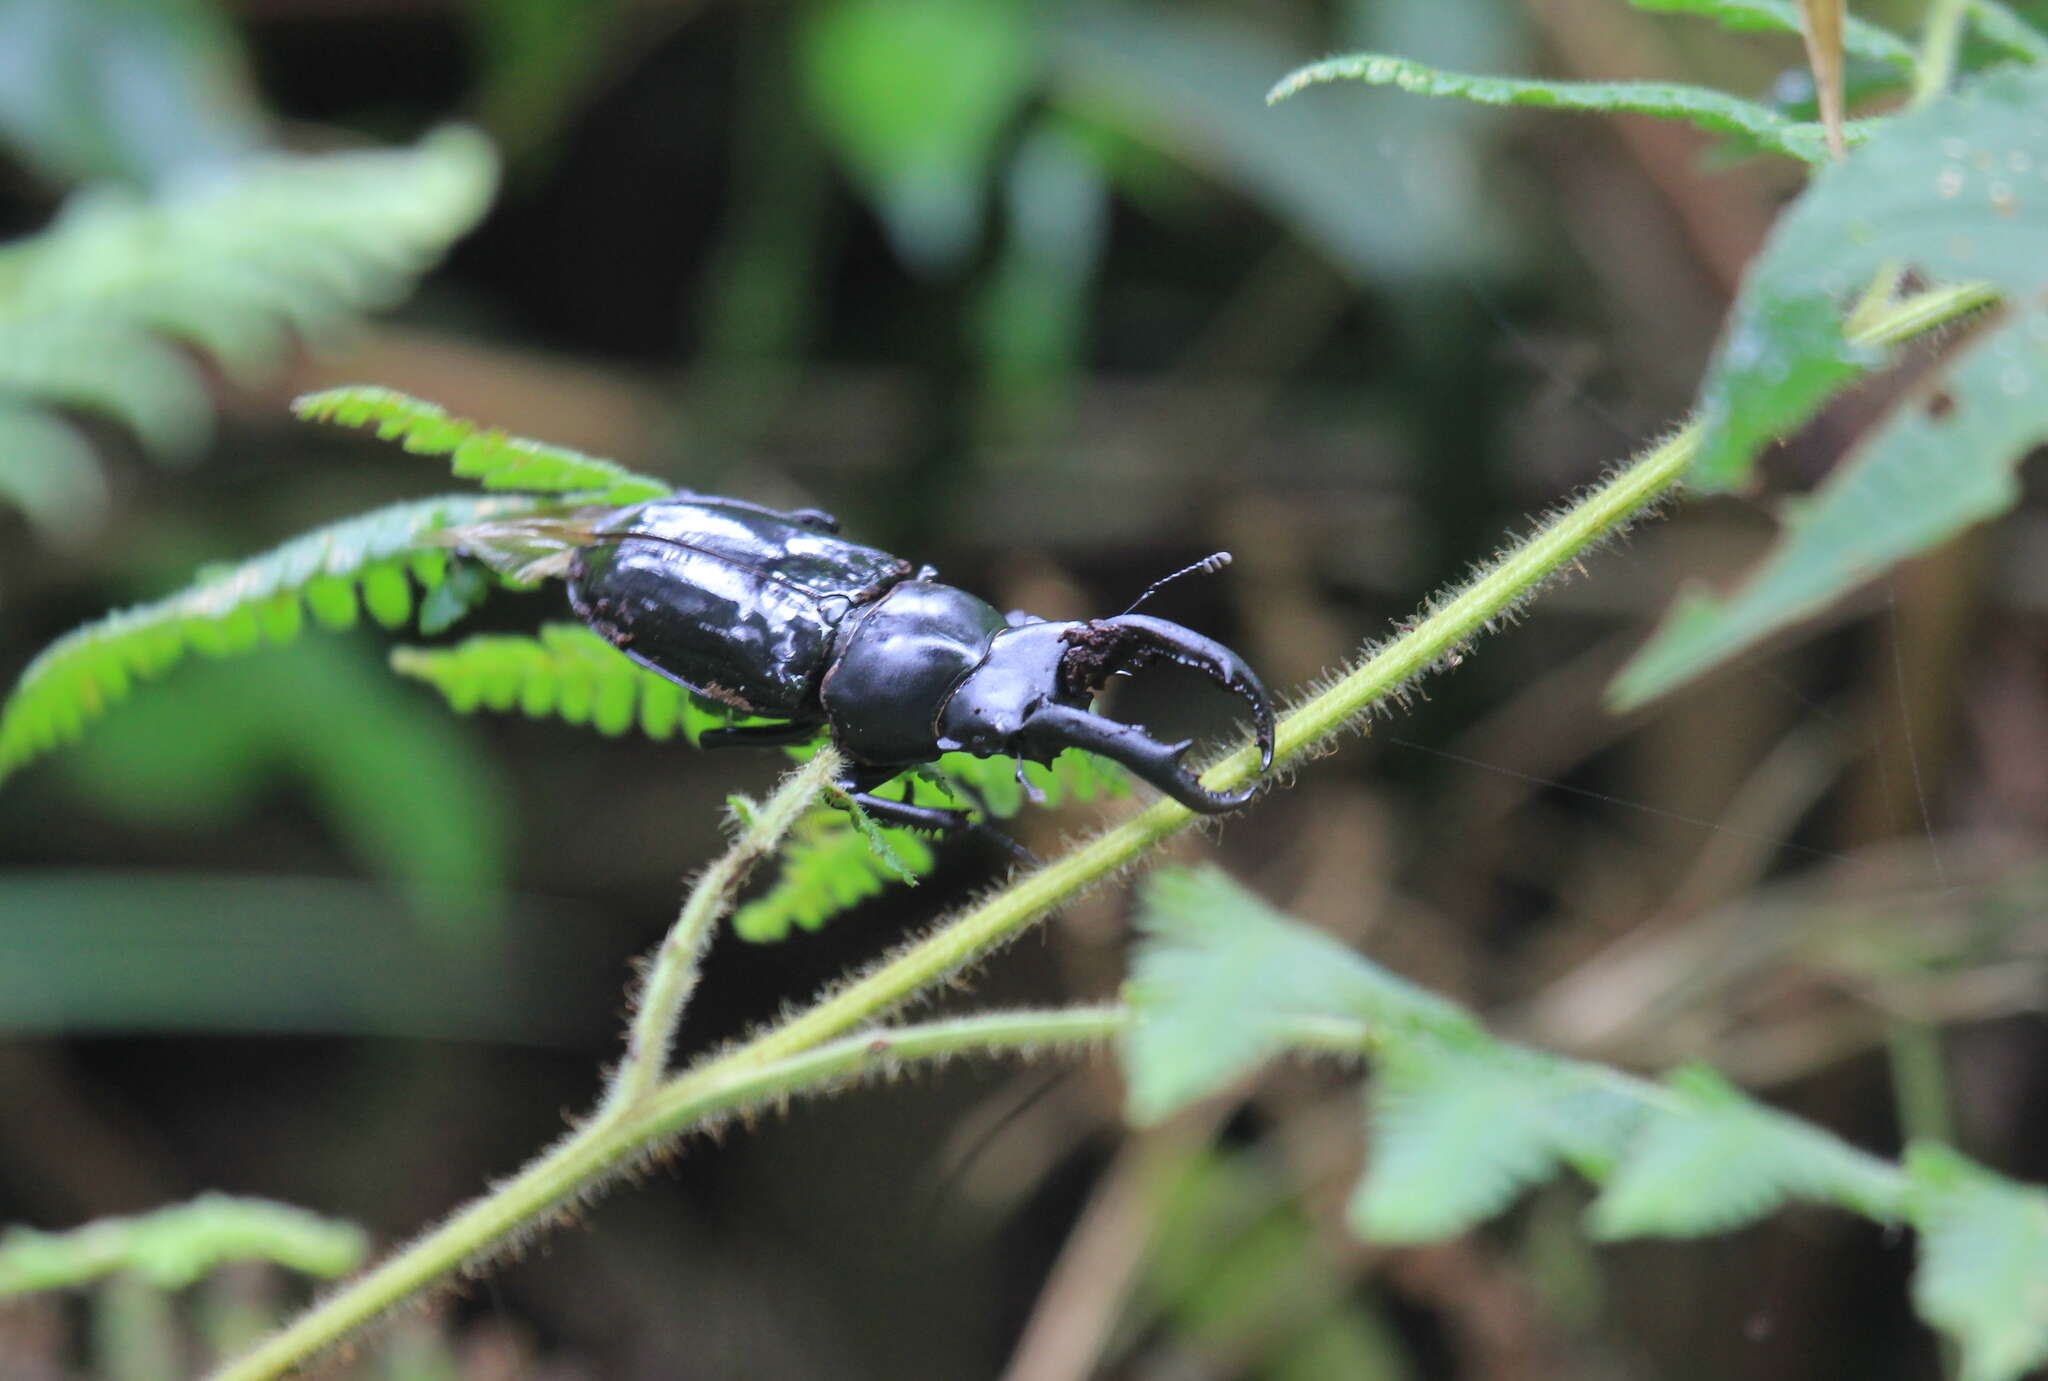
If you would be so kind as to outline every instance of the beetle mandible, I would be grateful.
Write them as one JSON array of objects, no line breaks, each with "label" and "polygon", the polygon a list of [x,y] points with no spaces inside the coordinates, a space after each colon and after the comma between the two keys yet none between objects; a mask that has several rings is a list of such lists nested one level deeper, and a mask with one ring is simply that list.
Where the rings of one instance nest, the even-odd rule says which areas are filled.
[{"label": "beetle mandible", "polygon": [[904,770],[953,750],[1046,763],[1068,746],[1098,752],[1194,811],[1211,814],[1243,806],[1256,787],[1220,793],[1203,787],[1181,761],[1192,741],[1168,743],[1090,710],[1092,698],[1110,678],[1161,658],[1189,667],[1248,702],[1264,771],[1273,758],[1273,712],[1264,685],[1240,656],[1222,645],[1166,620],[1131,613],[1087,621],[1051,622],[1020,612],[1008,614],[890,553],[840,538],[836,519],[815,509],[783,512],[733,499],[681,493],[600,516],[567,561],[569,599],[577,616],[635,662],[735,710],[784,722],[707,731],[705,746],[796,744],[825,727],[850,764],[839,786],[880,820],[927,829],[959,827],[962,813],[877,797],[873,791]]}]

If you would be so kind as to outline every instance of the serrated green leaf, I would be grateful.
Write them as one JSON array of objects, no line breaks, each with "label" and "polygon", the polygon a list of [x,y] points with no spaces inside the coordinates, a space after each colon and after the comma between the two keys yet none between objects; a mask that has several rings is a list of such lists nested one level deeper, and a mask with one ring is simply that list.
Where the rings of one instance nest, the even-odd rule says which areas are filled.
[{"label": "serrated green leaf", "polygon": [[1758,1105],[1709,1069],[1691,1067],[1673,1072],[1666,1082],[1670,1098],[1647,1104],[1637,1130],[1588,1215],[1595,1237],[1692,1236],[1733,1229],[1758,1219],[1792,1199],[1839,1203],[1884,1221],[1898,1216],[1899,1190],[1889,1167],[1799,1120]]},{"label": "serrated green leaf", "polygon": [[1829,604],[1894,565],[2012,507],[2020,494],[2014,466],[2048,437],[2048,314],[2026,311],[1972,341],[1943,378],[1917,390],[1832,474],[1811,499],[1786,506],[1778,542],[1734,593],[1719,599],[1696,589],[1686,591],[1649,643],[1617,678],[1611,695],[1619,705],[1639,704],[1702,673]]},{"label": "serrated green leaf", "polygon": [[1844,333],[1843,312],[1884,265],[1904,265],[1943,282],[1990,280],[2018,299],[2048,282],[2048,257],[2039,250],[2048,225],[2048,123],[2039,116],[2048,95],[2048,71],[1998,68],[1951,96],[1895,118],[1845,162],[1824,169],[1779,223],[1748,275],[1702,389],[1701,419],[1708,436],[1688,478],[1714,491],[1740,484],[1761,444],[1800,422],[1839,384],[1879,359],[1871,349],[1854,347]]},{"label": "serrated green leaf", "polygon": [[[1689,14],[1706,18],[1734,31],[1778,31],[1796,35],[1802,33],[1802,22],[1796,0],[1628,0],[1633,7],[1652,12]],[[1916,55],[1910,44],[1888,30],[1850,16],[1843,29],[1844,48],[1853,55],[1883,62],[1908,72],[1916,66]]]},{"label": "serrated green leaf", "polygon": [[1348,1220],[1359,1237],[1378,1242],[1424,1242],[1456,1235],[1502,1211],[1522,1189],[1550,1175],[1561,1161],[1583,1167],[1611,1162],[1635,1123],[1640,1104],[1597,1069],[1485,1039],[1457,1044],[1418,1040],[1389,1046],[1375,1062],[1368,1104],[1369,1150],[1367,1169],[1349,1201]]},{"label": "serrated green leaf", "polygon": [[301,419],[373,428],[380,439],[399,441],[405,450],[422,455],[449,455],[455,475],[479,480],[485,489],[572,493],[586,502],[623,505],[660,497],[673,491],[674,486],[570,449],[507,434],[452,415],[438,406],[391,389],[373,386],[348,386],[297,398],[292,409]]},{"label": "serrated green leaf", "polygon": [[[1393,86],[1413,94],[1458,98],[1488,105],[1527,105],[1579,111],[1637,113],[1678,120],[1711,132],[1739,136],[1757,148],[1817,164],[1828,158],[1824,134],[1819,124],[1794,121],[1765,106],[1708,88],[1664,83],[1632,82],[1575,82],[1476,75],[1445,71],[1399,56],[1365,53],[1321,61],[1293,71],[1270,90],[1268,103],[1278,103],[1311,86],[1352,79],[1374,86]],[[1852,122],[1844,132],[1853,144],[1869,135],[1872,122]]]},{"label": "serrated green leaf", "polygon": [[1194,870],[1164,869],[1146,882],[1138,923],[1143,934],[1125,991],[1134,1018],[1119,1046],[1127,1082],[1126,1111],[1132,1121],[1148,1124],[1223,1088],[1281,1050],[1291,1021],[1318,1016],[1359,1019],[1378,1029],[1469,1032],[1471,1019],[1453,1005],[1380,968],[1333,940],[1277,914],[1212,866]]},{"label": "serrated green leaf", "polygon": [[1922,1317],[1958,1340],[1963,1351],[1962,1381],[2012,1381],[2048,1361],[2048,1193],[1997,1178],[1947,1147],[1922,1143],[1909,1149],[1906,1165],[1911,1184],[1910,1215],[1921,1236],[1919,1264],[1913,1282],[1914,1305]]},{"label": "serrated green leaf", "polygon": [[358,583],[375,571],[381,583],[404,579],[409,555],[446,527],[525,511],[518,499],[450,496],[395,505],[301,535],[265,554],[220,571],[167,598],[111,614],[58,640],[32,661],[0,711],[0,778],[56,745],[73,740],[111,704],[125,697],[136,682],[162,675],[192,650],[222,656],[248,650],[265,639],[296,636],[301,622],[280,612],[279,598],[302,599],[316,620],[329,627],[346,627],[356,620]]},{"label": "serrated green leaf", "polygon": [[1844,332],[1844,306],[1880,271],[1903,264],[1937,279],[1989,281],[2017,304],[2014,315],[1969,344],[1913,403],[1896,409],[1810,503],[1792,509],[1779,544],[1744,588],[1725,603],[1691,592],[1617,682],[1611,697],[1622,706],[1637,705],[1724,660],[1902,560],[2009,506],[2016,494],[2012,468],[2048,431],[2048,320],[2033,299],[2048,282],[2048,122],[2038,114],[2048,100],[2048,70],[1997,70],[1957,95],[1901,117],[1842,164],[1825,170],[1782,222],[1750,273],[1703,387],[1700,417],[1706,435],[1691,478],[1710,490],[1740,483],[1764,442],[1805,420],[1831,392],[1881,358]]}]

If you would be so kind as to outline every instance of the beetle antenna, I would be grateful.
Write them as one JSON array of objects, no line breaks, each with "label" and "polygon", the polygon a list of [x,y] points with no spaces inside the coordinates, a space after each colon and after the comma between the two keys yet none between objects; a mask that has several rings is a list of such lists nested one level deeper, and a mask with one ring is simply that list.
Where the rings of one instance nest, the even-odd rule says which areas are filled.
[{"label": "beetle antenna", "polygon": [[1214,574],[1230,564],[1233,558],[1229,551],[1219,551],[1208,556],[1199,561],[1156,580],[1145,589],[1119,617],[1135,612],[1139,607],[1165,587],[1186,576]]}]

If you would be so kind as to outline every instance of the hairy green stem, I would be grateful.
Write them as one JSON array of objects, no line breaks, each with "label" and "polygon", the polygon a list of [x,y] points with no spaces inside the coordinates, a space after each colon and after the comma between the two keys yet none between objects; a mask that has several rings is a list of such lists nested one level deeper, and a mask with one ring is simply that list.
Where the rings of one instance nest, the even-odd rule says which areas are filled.
[{"label": "hairy green stem", "polygon": [[[510,1180],[292,1322],[252,1353],[218,1372],[214,1381],[259,1381],[274,1377],[467,1262],[479,1260],[664,1142],[709,1118],[895,1062],[1098,1040],[1113,1034],[1124,1017],[1113,1009],[971,1018],[848,1035],[980,959],[1059,905],[1131,864],[1198,818],[1175,801],[1161,800],[1052,861],[1019,874],[1009,885],[807,1009],[735,1048],[715,1054],[631,1100],[614,1102]],[[1331,686],[1286,713],[1276,729],[1276,763],[1284,767],[1325,745],[1423,672],[1454,660],[1469,641],[1601,540],[1675,491],[1702,437],[1690,423],[1622,468],[1488,565],[1463,587],[1431,603],[1416,622]],[[1853,333],[1858,342],[1887,345],[1924,332],[1997,299],[1991,289],[1978,285],[1927,291],[1869,314]],[[642,1011],[664,1047],[694,966],[673,969],[656,995],[653,977]],[[1249,742],[1211,767],[1202,780],[1213,789],[1230,789],[1257,773],[1257,752]],[[1332,1035],[1303,1031],[1310,1043],[1329,1045]]]},{"label": "hairy green stem", "polygon": [[579,1195],[589,1193],[646,1147],[649,1136],[636,1130],[658,1090],[677,1022],[695,981],[702,946],[752,864],[771,853],[840,767],[839,754],[828,748],[785,777],[765,806],[742,811],[742,830],[727,851],[703,873],[649,964],[629,1026],[627,1051],[594,1115],[525,1169],[265,1340],[256,1349],[216,1372],[216,1381],[249,1381],[281,1375],[396,1304],[535,1225]]},{"label": "hairy green stem", "polygon": [[701,955],[715,926],[753,866],[776,850],[789,830],[840,772],[843,762],[837,750],[826,746],[783,782],[766,805],[746,820],[740,837],[700,878],[648,967],[630,1023],[626,1052],[611,1081],[597,1115],[602,1118],[649,1095],[664,1075],[676,1030],[699,973]]}]

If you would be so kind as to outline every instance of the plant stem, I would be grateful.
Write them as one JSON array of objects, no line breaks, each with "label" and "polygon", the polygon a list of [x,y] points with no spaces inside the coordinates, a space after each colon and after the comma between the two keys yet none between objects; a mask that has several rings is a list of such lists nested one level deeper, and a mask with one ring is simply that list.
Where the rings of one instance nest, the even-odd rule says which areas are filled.
[{"label": "plant stem", "polygon": [[700,878],[650,963],[630,1022],[626,1052],[599,1107],[599,1119],[646,1096],[661,1082],[678,1025],[700,971],[700,957],[716,924],[754,864],[773,853],[789,830],[842,769],[842,757],[828,746],[818,751],[804,766],[789,775],[767,803],[746,822],[740,837]]},{"label": "plant stem", "polygon": [[1926,104],[1946,91],[1953,77],[1962,24],[1966,11],[1965,0],[1930,0],[1924,25],[1920,56],[1916,67],[1910,107],[1916,108]]},{"label": "plant stem", "polygon": [[[795,1017],[650,1089],[636,1073],[632,1099],[608,1096],[601,1112],[510,1180],[292,1322],[252,1353],[218,1372],[214,1381],[259,1381],[276,1376],[448,1273],[487,1255],[667,1139],[713,1117],[868,1069],[967,1052],[1006,1051],[1100,1040],[1115,1033],[1125,1017],[1116,1009],[979,1017],[845,1036],[995,950],[1052,909],[1118,872],[1198,818],[1177,802],[1162,800],[1050,862],[1017,875],[1008,886]],[[1600,541],[1674,492],[1701,440],[1700,427],[1689,423],[1596,486],[1457,590],[1430,603],[1417,622],[1365,659],[1354,671],[1284,715],[1277,727],[1275,762],[1284,769],[1330,741],[1420,674],[1455,660],[1465,643]],[[1973,285],[1923,292],[1868,315],[1851,334],[1859,343],[1890,344],[1927,331],[1997,299],[1989,288]],[[671,969],[667,942],[633,1025],[647,1028],[634,1068],[661,1068],[652,1051],[665,1048],[694,972],[694,948]],[[1213,789],[1230,789],[1257,773],[1257,752],[1249,742],[1211,767],[1202,780]],[[700,925],[694,895],[677,926]],[[1303,1031],[1316,1044],[1342,1043],[1329,1031]],[[796,774],[761,814],[768,817],[802,774]],[[708,871],[700,892],[720,876],[721,864]]]}]

